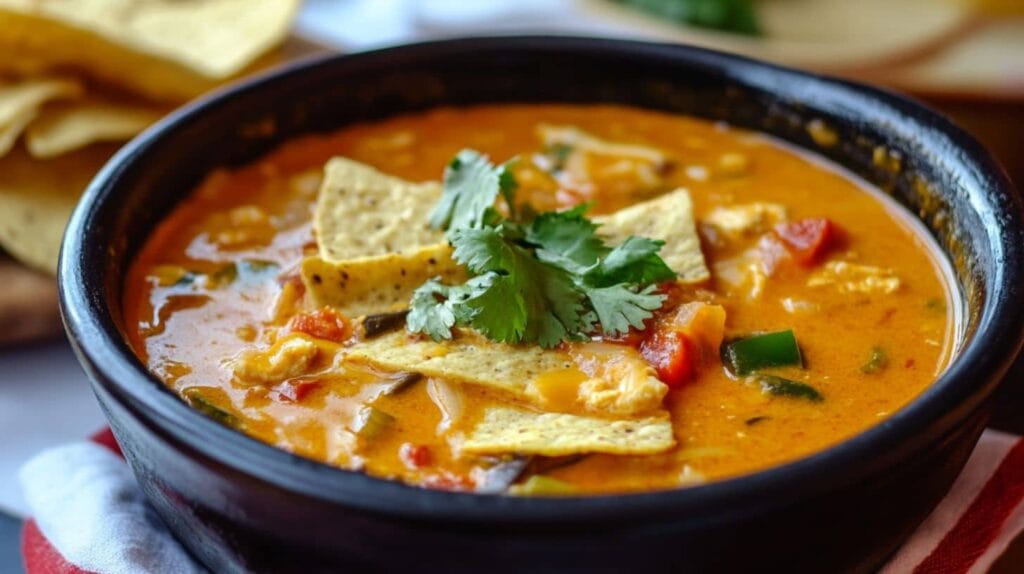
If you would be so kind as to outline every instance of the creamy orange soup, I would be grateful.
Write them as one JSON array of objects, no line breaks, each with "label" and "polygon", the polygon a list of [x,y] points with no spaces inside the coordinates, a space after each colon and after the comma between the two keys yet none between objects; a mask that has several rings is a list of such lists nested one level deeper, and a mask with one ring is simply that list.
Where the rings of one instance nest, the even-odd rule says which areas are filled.
[{"label": "creamy orange soup", "polygon": [[[757,471],[820,451],[883,421],[927,388],[947,364],[954,341],[953,297],[935,248],[894,203],[843,172],[758,134],[692,118],[618,106],[497,105],[432,111],[348,127],[329,135],[300,137],[247,166],[214,171],[159,225],[130,270],[124,307],[132,347],[155,374],[199,410],[266,443],[332,465],[432,488],[475,490],[492,479],[491,472],[515,462],[503,488],[543,476],[542,488],[510,491],[541,494],[629,492],[687,486]],[[343,156],[413,182],[438,180],[451,158],[462,148],[475,148],[499,163],[515,156],[520,195],[539,211],[563,209],[584,201],[593,202],[592,214],[608,214],[683,186],[690,193],[710,281],[668,288],[669,300],[654,319],[692,302],[724,308],[724,343],[761,333],[793,331],[804,366],[787,365],[758,372],[806,385],[814,393],[769,393],[760,379],[729,372],[716,352],[704,352],[686,374],[673,382],[661,402],[670,417],[674,447],[638,456],[586,451],[569,455],[466,454],[459,447],[490,404],[511,400],[483,386],[418,377],[399,392],[390,392],[396,377],[384,369],[346,365],[341,358],[359,341],[359,319],[311,307],[298,271],[301,259],[318,251],[311,220],[325,161]],[[233,366],[240,356],[265,349],[297,329],[311,334],[318,351],[299,374],[247,380]],[[666,159],[656,165],[612,149],[593,154],[584,165],[551,166],[572,149],[546,149],[537,129],[543,124],[569,126],[615,145],[654,150]],[[635,348],[648,334],[642,331],[608,342],[593,334],[598,353]],[[827,236],[809,237],[803,251],[791,234],[807,222],[828,222]],[[568,401],[551,400],[553,411],[571,412],[575,386],[547,373]],[[360,433],[368,406],[387,417],[372,433]]]}]

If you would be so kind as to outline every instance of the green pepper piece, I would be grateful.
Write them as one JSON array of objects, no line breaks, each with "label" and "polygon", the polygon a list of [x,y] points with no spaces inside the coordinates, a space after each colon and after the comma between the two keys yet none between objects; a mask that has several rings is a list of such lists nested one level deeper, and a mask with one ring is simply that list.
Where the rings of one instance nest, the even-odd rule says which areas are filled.
[{"label": "green pepper piece", "polygon": [[792,330],[782,331],[757,335],[735,340],[724,344],[721,349],[722,360],[732,373],[739,375],[746,375],[764,368],[786,366],[804,366],[799,346]]},{"label": "green pepper piece", "polygon": [[817,390],[813,387],[804,383],[772,375],[757,375],[754,379],[757,383],[761,385],[763,392],[773,395],[805,399],[814,402],[820,402],[824,400],[824,396]]},{"label": "green pepper piece", "polygon": [[540,475],[534,475],[521,484],[514,485],[509,488],[509,494],[516,496],[562,496],[574,494],[577,490],[573,485],[557,479]]},{"label": "green pepper piece", "polygon": [[871,348],[868,361],[859,368],[863,374],[875,374],[885,369],[888,365],[888,357],[886,351],[881,346],[876,346]]},{"label": "green pepper piece", "polygon": [[241,429],[243,425],[240,419],[234,414],[226,410],[219,407],[205,397],[199,389],[195,388],[189,388],[182,393],[188,402],[192,407],[206,416],[224,425],[237,429]]}]

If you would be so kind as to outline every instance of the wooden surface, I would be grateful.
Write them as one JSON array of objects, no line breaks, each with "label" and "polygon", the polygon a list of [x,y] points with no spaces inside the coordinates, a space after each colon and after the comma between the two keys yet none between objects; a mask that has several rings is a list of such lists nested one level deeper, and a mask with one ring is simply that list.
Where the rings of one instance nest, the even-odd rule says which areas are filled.
[{"label": "wooden surface", "polygon": [[58,310],[56,281],[51,277],[28,269],[0,255],[0,326],[0,345],[7,345],[59,336],[62,331]]}]

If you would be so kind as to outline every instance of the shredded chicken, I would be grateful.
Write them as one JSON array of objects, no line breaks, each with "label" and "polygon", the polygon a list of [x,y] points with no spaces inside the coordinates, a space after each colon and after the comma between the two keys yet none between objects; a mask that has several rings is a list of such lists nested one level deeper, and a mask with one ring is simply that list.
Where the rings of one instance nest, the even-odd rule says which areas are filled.
[{"label": "shredded chicken", "polygon": [[623,353],[623,346],[601,343],[593,343],[575,347],[571,352],[578,366],[589,378],[579,386],[579,398],[589,410],[611,414],[628,415],[650,411],[660,407],[668,387],[657,378],[652,368],[637,354]]},{"label": "shredded chicken", "polygon": [[830,261],[810,276],[807,283],[808,287],[833,287],[842,293],[883,294],[889,294],[899,290],[902,281],[891,270],[873,266],[850,263],[845,261]]},{"label": "shredded chicken", "polygon": [[749,237],[765,232],[773,226],[787,220],[787,212],[785,207],[776,203],[757,202],[726,207],[718,207],[713,210],[704,218],[703,222],[710,224],[723,234],[733,239]]},{"label": "shredded chicken", "polygon": [[672,159],[659,149],[643,145],[608,141],[588,133],[574,126],[560,126],[541,124],[537,129],[538,137],[548,150],[559,150],[555,156],[548,154],[539,154],[534,157],[534,163],[552,176],[565,193],[569,193],[574,199],[573,203],[590,198],[597,188],[613,195],[633,193],[637,191],[652,192],[664,186],[663,175],[671,167]]},{"label": "shredded chicken", "polygon": [[576,150],[589,153],[643,160],[651,163],[660,168],[668,165],[669,161],[668,156],[659,150],[648,146],[610,142],[592,135],[574,126],[558,126],[546,124],[542,124],[536,129],[545,146],[552,146],[559,145],[570,146]]},{"label": "shredded chicken", "polygon": [[756,250],[749,250],[737,257],[716,262],[713,267],[714,276],[731,290],[737,293],[745,291],[747,299],[754,300],[759,299],[762,295],[768,279],[763,263]]},{"label": "shredded chicken", "polygon": [[316,359],[319,349],[315,343],[300,335],[290,335],[280,339],[267,349],[244,351],[228,363],[238,379],[248,382],[264,384],[280,382],[306,373]]}]

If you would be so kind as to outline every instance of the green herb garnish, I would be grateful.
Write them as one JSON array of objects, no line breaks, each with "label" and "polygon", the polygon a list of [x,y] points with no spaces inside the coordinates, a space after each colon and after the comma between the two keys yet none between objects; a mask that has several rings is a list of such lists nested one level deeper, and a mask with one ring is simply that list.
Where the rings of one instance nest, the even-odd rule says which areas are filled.
[{"label": "green herb garnish", "polygon": [[[664,242],[632,236],[613,248],[596,235],[598,225],[584,216],[589,204],[561,212],[544,212],[527,221],[515,208],[516,182],[507,164],[494,167],[485,156],[469,149],[459,153],[446,170],[443,197],[429,220],[433,227],[446,230],[455,261],[465,266],[471,278],[462,285],[446,285],[432,279],[414,291],[406,328],[438,340],[449,339],[454,326],[470,326],[494,341],[510,343],[533,342],[549,348],[563,341],[585,339],[600,326],[602,332],[613,335],[644,327],[644,322],[665,301],[665,296],[655,292],[656,284],[677,277],[657,254]],[[493,207],[500,194],[507,208],[507,219]]]},{"label": "green herb garnish", "polygon": [[573,146],[563,143],[554,143],[546,148],[543,154],[549,162],[548,173],[556,175],[565,169],[566,164],[574,150]]},{"label": "green herb garnish", "polygon": [[246,285],[256,284],[274,276],[279,272],[279,266],[274,262],[250,259],[243,259],[236,262],[228,263],[207,275],[207,288],[219,288],[238,283]]},{"label": "green herb garnish", "polygon": [[467,149],[459,152],[449,164],[444,173],[443,195],[429,220],[430,226],[436,229],[456,230],[470,228],[479,228],[483,225],[485,217],[489,216],[498,194],[502,193],[510,209],[514,209],[514,203],[508,199],[513,196],[517,185],[507,163],[494,167],[485,156],[474,150]]},{"label": "green herb garnish", "polygon": [[752,0],[617,0],[623,4],[678,23],[755,36],[760,35],[761,31],[756,9]]},{"label": "green herb garnish", "polygon": [[805,383],[771,375],[758,375],[753,378],[755,382],[759,384],[764,392],[771,395],[792,397],[805,399],[814,402],[820,402],[824,400],[824,396],[815,388]]},{"label": "green herb garnish", "polygon": [[216,405],[203,395],[202,391],[197,388],[188,388],[182,393],[192,407],[212,419],[224,425],[237,429],[241,429],[243,425],[240,418],[234,414]]},{"label": "green herb garnish", "polygon": [[865,374],[875,374],[885,369],[888,365],[888,357],[885,349],[879,346],[875,346],[870,349],[869,358],[860,368],[861,372]]}]

